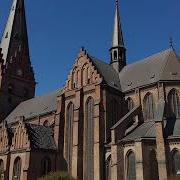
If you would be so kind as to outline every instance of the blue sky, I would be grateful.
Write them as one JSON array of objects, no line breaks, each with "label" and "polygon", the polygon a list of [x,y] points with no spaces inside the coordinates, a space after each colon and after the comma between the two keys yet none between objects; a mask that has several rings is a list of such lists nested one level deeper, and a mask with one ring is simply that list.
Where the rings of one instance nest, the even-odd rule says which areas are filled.
[{"label": "blue sky", "polygon": [[[38,82],[37,87],[36,94],[40,95],[58,88],[62,87],[79,51],[80,47],[84,46],[90,54],[109,63],[109,53],[108,51],[111,46],[112,32],[114,13],[114,6],[115,4],[113,0],[52,0],[25,0],[26,4],[26,10],[28,26],[31,60],[35,71],[36,81]],[[180,13],[179,9],[180,5],[180,0],[121,0],[120,5],[121,18],[125,42],[127,49],[127,57],[128,63],[131,63],[163,50],[169,48],[169,36],[173,37],[174,45],[178,54],[180,54]],[[0,0],[0,35],[3,32],[6,22],[12,0]]]}]

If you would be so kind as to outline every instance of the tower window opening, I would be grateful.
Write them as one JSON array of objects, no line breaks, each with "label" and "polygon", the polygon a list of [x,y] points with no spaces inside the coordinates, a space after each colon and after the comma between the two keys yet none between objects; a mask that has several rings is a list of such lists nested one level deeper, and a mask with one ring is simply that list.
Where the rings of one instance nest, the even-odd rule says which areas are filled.
[{"label": "tower window opening", "polygon": [[19,38],[19,37],[18,33],[15,33],[14,38],[16,40],[20,39]]},{"label": "tower window opening", "polygon": [[8,38],[8,31],[5,36],[5,38]]},{"label": "tower window opening", "polygon": [[114,60],[117,60],[117,55],[118,57],[117,51],[114,51]]},{"label": "tower window opening", "polygon": [[73,83],[73,88],[74,88],[78,87],[76,86],[76,82]]}]

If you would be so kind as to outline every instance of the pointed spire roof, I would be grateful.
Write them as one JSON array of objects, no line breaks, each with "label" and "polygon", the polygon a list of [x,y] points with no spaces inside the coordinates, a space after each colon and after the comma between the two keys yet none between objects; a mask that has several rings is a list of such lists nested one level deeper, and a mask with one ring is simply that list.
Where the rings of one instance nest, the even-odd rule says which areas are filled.
[{"label": "pointed spire roof", "polygon": [[10,12],[4,33],[1,41],[0,48],[2,48],[3,57],[5,64],[11,56],[14,56],[17,51],[21,48],[21,51],[23,48],[24,55],[28,56],[29,58],[29,53],[28,38],[27,31],[26,20],[25,11],[24,0],[13,0],[12,6],[10,10]]},{"label": "pointed spire roof", "polygon": [[119,6],[119,2],[120,1],[116,0],[116,8],[115,12],[114,25],[113,38],[112,43],[112,47],[119,47],[117,46],[121,47],[124,47],[124,43],[123,36],[122,32],[120,19]]}]

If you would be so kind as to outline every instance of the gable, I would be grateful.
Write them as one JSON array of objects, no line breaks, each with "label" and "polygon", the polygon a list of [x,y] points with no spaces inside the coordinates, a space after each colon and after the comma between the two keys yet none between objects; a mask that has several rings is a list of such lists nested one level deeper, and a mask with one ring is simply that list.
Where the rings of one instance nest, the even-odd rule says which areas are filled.
[{"label": "gable", "polygon": [[24,123],[23,124],[24,117],[19,117],[19,122],[17,127],[15,127],[14,132],[14,137],[12,139],[11,151],[22,149],[25,149],[30,148],[30,143],[28,135],[27,130]]},{"label": "gable", "polygon": [[81,49],[81,50],[75,63],[73,66],[72,70],[71,70],[67,80],[66,83],[65,87],[65,91],[73,90],[74,89],[93,84],[101,83],[103,79],[101,75],[97,70],[95,66],[93,64],[91,60],[88,56],[85,50]]},{"label": "gable", "polygon": [[7,152],[9,149],[9,145],[10,139],[8,139],[12,137],[9,137],[8,129],[5,125],[4,123],[3,126],[0,130],[0,153]]}]

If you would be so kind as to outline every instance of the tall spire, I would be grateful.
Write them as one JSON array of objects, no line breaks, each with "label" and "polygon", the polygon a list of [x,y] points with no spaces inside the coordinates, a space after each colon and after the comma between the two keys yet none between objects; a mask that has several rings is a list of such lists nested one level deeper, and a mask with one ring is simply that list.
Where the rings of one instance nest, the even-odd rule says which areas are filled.
[{"label": "tall spire", "polygon": [[118,0],[116,0],[116,8],[115,13],[114,24],[113,39],[112,43],[112,47],[118,47],[116,46],[124,47],[124,43],[122,31],[121,26],[120,19],[119,8],[119,4]]},{"label": "tall spire", "polygon": [[23,50],[24,55],[28,56],[29,59],[28,35],[27,34],[26,18],[25,13],[24,0],[13,0],[13,3],[10,12],[9,16],[3,36],[1,41],[0,48],[2,48],[3,58],[5,60],[4,62],[6,63],[10,57],[15,55],[15,52],[20,48],[24,49]]},{"label": "tall spire", "polygon": [[33,69],[31,65],[29,53],[28,36],[27,31],[25,11],[24,0],[13,0],[8,19],[1,42],[0,47],[0,51],[2,48],[3,60],[3,66],[1,62],[0,63],[3,68],[0,75],[0,88],[1,92],[0,97],[0,117],[5,117],[21,102],[34,97],[35,93],[35,88],[36,84]]},{"label": "tall spire", "polygon": [[110,63],[114,68],[117,72],[120,72],[122,68],[126,65],[126,49],[124,45],[123,35],[121,26],[120,17],[119,8],[119,4],[118,0],[116,0],[115,15],[114,22],[113,37],[112,42],[112,46],[110,50],[111,56],[111,61]]}]

